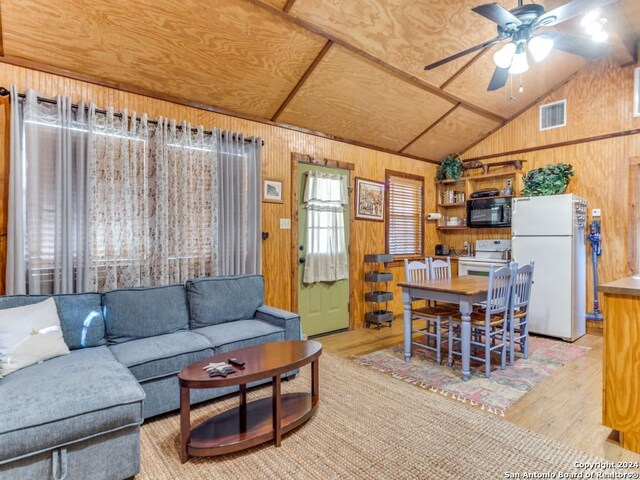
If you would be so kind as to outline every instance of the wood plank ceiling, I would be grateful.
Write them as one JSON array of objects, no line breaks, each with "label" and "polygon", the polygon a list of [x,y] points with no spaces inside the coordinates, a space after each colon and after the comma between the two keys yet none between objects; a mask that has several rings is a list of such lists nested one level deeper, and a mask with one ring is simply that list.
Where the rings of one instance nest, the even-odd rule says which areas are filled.
[{"label": "wood plank ceiling", "polygon": [[[229,110],[239,114],[291,125],[382,149],[432,161],[442,159],[447,153],[464,150],[585,66],[583,58],[556,51],[520,78],[514,78],[512,101],[510,85],[493,93],[485,90],[493,71],[492,53],[499,47],[468,56],[427,73],[423,65],[496,36],[494,25],[470,10],[489,0],[352,0],[348,1],[304,0],[212,0],[206,3],[190,0],[178,3],[161,0],[64,0],[3,0],[1,4],[2,39],[5,61],[29,61],[31,65],[58,68],[130,88]],[[622,0],[612,8],[608,31],[615,31],[616,22],[625,24],[619,39],[614,34],[612,51],[622,62],[630,60],[640,27],[640,10],[637,0]],[[540,1],[549,9],[561,5],[565,0]],[[517,0],[501,0],[500,5],[513,9]],[[517,92],[522,80],[524,92]]]}]

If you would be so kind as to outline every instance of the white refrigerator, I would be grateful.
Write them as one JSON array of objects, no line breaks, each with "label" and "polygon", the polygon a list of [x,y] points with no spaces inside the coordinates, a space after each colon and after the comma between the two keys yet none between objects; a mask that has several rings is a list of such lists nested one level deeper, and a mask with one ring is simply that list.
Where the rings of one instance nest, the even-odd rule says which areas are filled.
[{"label": "white refrigerator", "polygon": [[529,332],[575,341],[586,333],[586,249],[585,244],[586,212],[586,201],[572,194],[548,196],[514,198],[512,204],[512,258],[520,265],[535,261],[534,275],[530,301]]}]

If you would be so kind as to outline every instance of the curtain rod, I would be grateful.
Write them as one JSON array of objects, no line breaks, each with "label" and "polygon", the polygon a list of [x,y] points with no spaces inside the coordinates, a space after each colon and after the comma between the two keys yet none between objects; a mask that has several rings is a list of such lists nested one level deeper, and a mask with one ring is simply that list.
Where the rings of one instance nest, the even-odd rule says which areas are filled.
[{"label": "curtain rod", "polygon": [[[51,104],[57,104],[57,100],[38,96],[37,99],[40,102]],[[3,87],[0,87],[0,96],[10,96],[10,91]],[[101,114],[106,114],[107,110],[95,108],[95,112]],[[122,118],[123,116],[122,112],[114,112],[114,117]],[[148,120],[147,122],[154,125],[157,125],[157,121],[153,120]],[[26,98],[26,94],[22,93],[18,93],[19,98]],[[252,143],[251,138],[247,138],[243,140],[246,143]],[[206,130],[202,133],[212,135],[214,132]],[[73,109],[77,109],[80,107],[76,104],[72,104],[71,107]],[[197,132],[197,128],[191,128],[192,132]],[[182,125],[176,125],[176,128],[182,129]],[[221,132],[221,136],[224,138],[226,136],[224,132]],[[236,134],[232,134],[232,138],[237,138]],[[85,105],[85,110],[89,110],[89,107]],[[264,146],[264,140],[260,143]],[[128,119],[131,119],[131,116],[128,116]]]}]

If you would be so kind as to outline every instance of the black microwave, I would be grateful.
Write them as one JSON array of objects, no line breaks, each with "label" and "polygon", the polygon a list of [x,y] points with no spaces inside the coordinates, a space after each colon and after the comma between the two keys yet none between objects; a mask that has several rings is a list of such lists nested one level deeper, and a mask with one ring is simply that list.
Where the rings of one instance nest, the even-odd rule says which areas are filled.
[{"label": "black microwave", "polygon": [[511,227],[511,197],[499,197],[497,198],[487,198],[471,199],[467,201],[467,227],[474,228],[488,228]]}]

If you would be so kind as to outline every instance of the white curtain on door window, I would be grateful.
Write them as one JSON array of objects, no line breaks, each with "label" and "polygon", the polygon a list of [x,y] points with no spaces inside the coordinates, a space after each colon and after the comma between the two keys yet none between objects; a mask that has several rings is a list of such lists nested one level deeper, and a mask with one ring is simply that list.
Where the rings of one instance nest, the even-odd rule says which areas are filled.
[{"label": "white curtain on door window", "polygon": [[349,265],[346,244],[344,220],[344,205],[348,205],[347,176],[315,171],[308,171],[304,197],[307,218],[306,253],[303,283],[331,282],[348,278]]},{"label": "white curtain on door window", "polygon": [[220,141],[219,158],[219,178],[218,251],[219,275],[260,274],[262,270],[261,209],[262,196],[261,181],[261,158],[262,142],[260,138],[246,139],[241,135],[225,131]]},{"label": "white curtain on door window", "polygon": [[73,109],[69,98],[59,96],[55,104],[38,101],[37,91],[27,90],[25,99],[20,99],[16,87],[11,86],[11,126],[6,288],[6,294],[39,294],[66,293],[85,290],[88,269],[86,224],[88,180],[86,167],[87,151],[86,138],[87,126],[86,112],[83,103],[77,110]]}]

